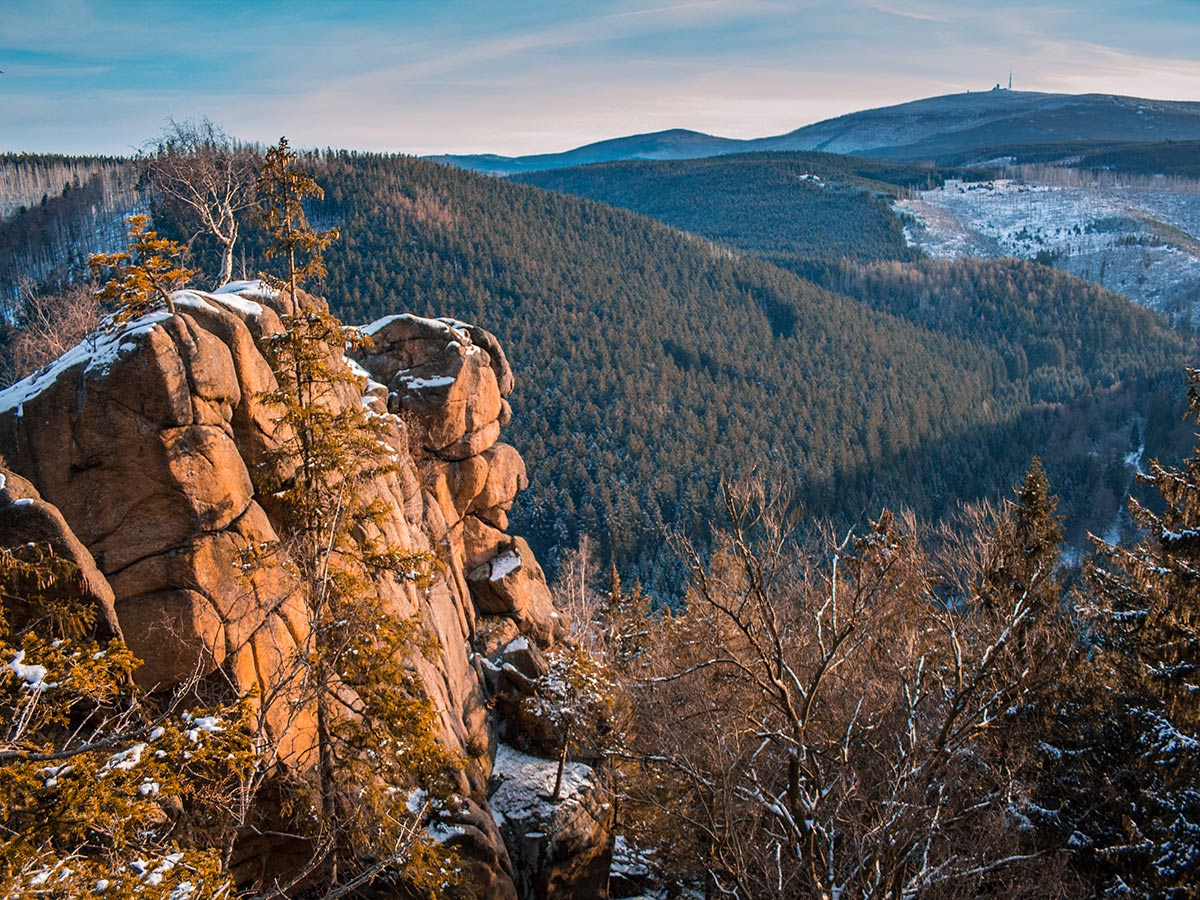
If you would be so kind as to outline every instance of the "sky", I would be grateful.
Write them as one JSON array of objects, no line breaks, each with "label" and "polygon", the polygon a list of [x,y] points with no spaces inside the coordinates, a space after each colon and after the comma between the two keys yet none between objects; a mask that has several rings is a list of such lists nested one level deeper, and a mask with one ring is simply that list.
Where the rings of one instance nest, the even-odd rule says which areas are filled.
[{"label": "sky", "polygon": [[429,154],[491,152],[509,155],[560,151],[601,139],[678,127],[740,139],[770,135],[857,110],[1006,83],[1011,69],[1016,90],[1115,93],[1160,99],[1200,100],[1200,0],[994,2],[923,0],[383,0],[0,0],[0,151],[128,154],[160,134],[170,116],[182,120],[206,116],[240,139],[271,143],[286,134],[293,145]]}]

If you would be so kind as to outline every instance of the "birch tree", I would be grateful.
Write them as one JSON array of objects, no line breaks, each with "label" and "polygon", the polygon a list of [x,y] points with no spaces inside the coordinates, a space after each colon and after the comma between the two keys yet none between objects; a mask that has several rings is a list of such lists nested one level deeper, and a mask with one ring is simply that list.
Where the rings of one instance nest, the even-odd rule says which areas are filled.
[{"label": "birch tree", "polygon": [[208,233],[221,248],[221,260],[217,286],[232,281],[234,247],[239,235],[240,217],[255,206],[255,191],[259,162],[257,154],[251,147],[237,143],[207,117],[197,121],[178,121],[171,119],[152,152],[145,157],[145,165],[151,182],[163,200],[183,213],[185,218],[198,226],[197,233]]}]

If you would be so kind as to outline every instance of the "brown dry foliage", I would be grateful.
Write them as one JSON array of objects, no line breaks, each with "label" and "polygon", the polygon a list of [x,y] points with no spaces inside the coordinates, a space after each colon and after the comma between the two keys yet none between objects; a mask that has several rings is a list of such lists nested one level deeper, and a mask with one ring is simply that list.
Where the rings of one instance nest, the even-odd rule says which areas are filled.
[{"label": "brown dry foliage", "polygon": [[966,536],[930,552],[914,518],[884,514],[864,536],[796,541],[783,505],[761,486],[727,492],[728,531],[710,561],[690,552],[694,584],[682,613],[660,619],[642,661],[645,671],[630,688],[637,711],[624,783],[626,832],[643,846],[655,844],[670,879],[722,896],[798,898],[838,897],[1072,897],[1061,856],[1038,844],[1028,797],[1037,774],[1030,747],[1038,740],[1041,698],[1069,649],[1045,566],[1014,571],[1010,543],[1020,531],[1018,504],[972,511]]},{"label": "brown dry foliage", "polygon": [[21,285],[21,297],[17,312],[18,322],[0,360],[0,382],[8,385],[47,365],[75,346],[98,327],[103,309],[92,284],[72,284],[57,293],[41,292],[30,281]]}]

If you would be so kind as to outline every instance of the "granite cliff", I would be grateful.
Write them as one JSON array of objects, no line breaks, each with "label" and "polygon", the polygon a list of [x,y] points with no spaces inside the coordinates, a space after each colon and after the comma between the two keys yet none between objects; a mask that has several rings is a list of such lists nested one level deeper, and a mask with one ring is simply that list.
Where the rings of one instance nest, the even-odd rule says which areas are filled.
[{"label": "granite cliff", "polygon": [[[279,317],[324,301],[301,294],[297,302],[254,283],[237,283],[214,293],[181,290],[174,295],[175,314],[155,313],[93,336],[58,361],[0,394],[0,450],[6,466],[0,488],[0,538],[9,543],[47,539],[82,567],[101,630],[120,635],[144,662],[136,675],[146,689],[162,692],[197,676],[205,690],[255,698],[265,736],[282,766],[312,766],[313,721],[280,698],[279,670],[306,640],[308,624],[286,565],[245,565],[246,551],[279,541],[271,497],[255,490],[258,468],[280,465],[278,414],[265,399],[277,384],[259,346],[282,328]],[[436,651],[406,660],[439,713],[440,741],[465,761],[447,840],[458,846],[468,892],[495,898],[603,896],[612,809],[591,770],[578,772],[574,789],[557,808],[506,810],[504,797],[536,798],[539,761],[502,743],[539,750],[505,715],[544,667],[543,652],[568,635],[539,565],[523,538],[508,533],[508,511],[528,480],[520,454],[498,437],[511,416],[512,369],[493,334],[463,322],[394,315],[359,329],[370,340],[343,363],[359,377],[334,402],[362,405],[388,422],[388,444],[399,466],[373,480],[366,490],[391,510],[381,527],[388,540],[438,560],[429,586],[381,581],[380,596],[397,617],[416,617]],[[266,865],[284,850],[263,837],[245,838],[234,863],[245,871]],[[537,814],[541,832],[512,825]]]}]

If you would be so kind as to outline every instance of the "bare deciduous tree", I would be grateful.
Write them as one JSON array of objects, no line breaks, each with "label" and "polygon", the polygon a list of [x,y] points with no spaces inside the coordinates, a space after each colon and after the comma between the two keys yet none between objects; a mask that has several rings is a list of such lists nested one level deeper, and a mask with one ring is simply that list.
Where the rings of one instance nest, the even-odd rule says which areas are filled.
[{"label": "bare deciduous tree", "polygon": [[21,298],[14,306],[13,315],[16,323],[8,342],[0,382],[7,384],[22,378],[53,361],[75,346],[98,326],[101,315],[101,304],[92,284],[70,284],[57,294],[39,290],[26,279],[21,285]]},{"label": "bare deciduous tree", "polygon": [[596,583],[601,568],[596,558],[596,544],[588,535],[583,534],[577,548],[564,551],[558,566],[558,576],[554,584],[556,606],[567,613],[576,641],[590,647],[594,642],[594,628],[597,617],[597,612],[603,601],[603,595],[597,590]]},{"label": "bare deciduous tree", "polygon": [[674,854],[680,880],[715,896],[799,898],[861,897],[1054,896],[1062,862],[1035,845],[1026,796],[1030,772],[1010,738],[1018,728],[1030,742],[1030,718],[1055,657],[1057,606],[1041,588],[1054,554],[1042,554],[1033,566],[1009,564],[1036,557],[1003,545],[1027,532],[1054,535],[1054,529],[1023,529],[1019,502],[980,514],[973,552],[932,559],[922,547],[914,520],[885,513],[863,538],[826,536],[807,548],[795,540],[779,502],[761,487],[726,492],[728,531],[709,563],[689,549],[694,581],[684,613],[663,618],[657,638],[646,644],[653,672],[632,692],[638,707],[635,760],[642,774],[627,781],[635,835],[639,816],[673,835],[661,855]]},{"label": "bare deciduous tree", "polygon": [[207,118],[180,122],[172,118],[152,151],[146,157],[147,170],[152,183],[164,199],[177,206],[199,225],[197,232],[209,233],[221,246],[222,258],[218,285],[232,280],[233,254],[239,231],[238,215],[256,204],[255,188],[259,164],[258,155],[251,147],[238,143]]}]

